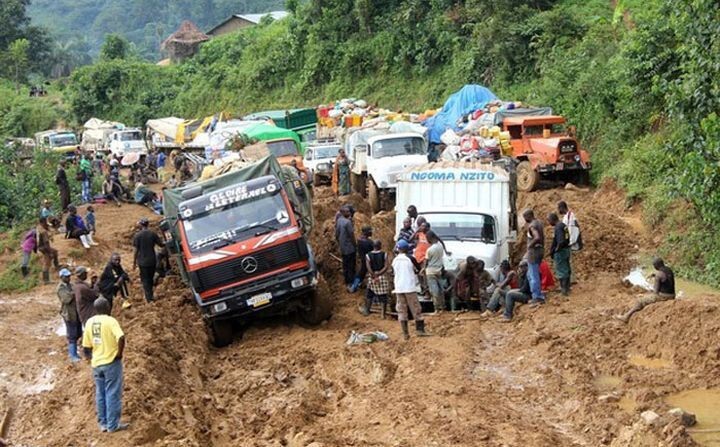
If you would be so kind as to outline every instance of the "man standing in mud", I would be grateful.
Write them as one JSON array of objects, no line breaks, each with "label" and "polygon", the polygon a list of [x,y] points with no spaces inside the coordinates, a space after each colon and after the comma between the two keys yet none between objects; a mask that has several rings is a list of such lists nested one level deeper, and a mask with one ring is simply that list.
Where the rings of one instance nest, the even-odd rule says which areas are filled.
[{"label": "man standing in mud", "polygon": [[408,341],[409,337],[408,321],[409,319],[409,312],[411,312],[415,321],[417,336],[425,336],[429,335],[425,331],[424,320],[420,304],[417,295],[417,289],[418,283],[414,265],[407,255],[409,249],[409,245],[405,240],[400,240],[395,247],[398,253],[392,263],[392,267],[394,274],[394,292],[396,295],[396,308],[404,339]]},{"label": "man standing in mud", "polygon": [[670,267],[666,266],[661,258],[655,258],[653,262],[653,266],[656,271],[653,275],[655,279],[653,291],[653,294],[640,299],[627,313],[615,316],[615,318],[626,323],[634,313],[638,312],[648,305],[659,302],[675,299],[675,288],[674,273]]},{"label": "man standing in mud", "polygon": [[543,225],[540,220],[535,218],[533,210],[527,208],[523,213],[523,218],[527,225],[527,249],[526,256],[528,264],[528,277],[532,298],[529,302],[533,307],[545,303],[545,298],[542,292],[541,286],[540,267],[544,252],[544,234]]},{"label": "man standing in mud", "polygon": [[569,229],[567,225],[559,220],[557,214],[553,213],[549,213],[547,217],[547,223],[553,227],[554,234],[550,250],[550,255],[553,259],[556,275],[560,283],[562,296],[568,296],[570,291],[571,263],[571,255]]},{"label": "man standing in mud", "polygon": [[133,241],[133,246],[135,247],[133,264],[135,269],[139,268],[141,281],[146,301],[150,302],[154,300],[154,280],[157,267],[157,257],[154,246],[163,247],[160,237],[153,231],[149,229],[149,220],[143,217],[138,223],[141,229],[135,235]]},{"label": "man standing in mud", "polygon": [[343,206],[340,210],[340,215],[336,221],[335,234],[342,258],[342,265],[344,278],[344,282],[349,291],[352,291],[351,287],[355,278],[356,260],[356,243],[353,223],[351,219],[351,211],[349,207]]},{"label": "man standing in mud", "polygon": [[56,173],[55,182],[58,187],[60,195],[61,201],[61,210],[65,212],[70,203],[70,188],[65,169],[66,163],[64,160],[59,163],[58,169]]},{"label": "man standing in mud", "polygon": [[110,315],[110,303],[104,298],[100,297],[93,303],[96,315],[88,320],[86,326],[82,342],[86,359],[91,361],[96,389],[96,405],[98,421],[101,431],[106,432],[114,432],[127,429],[129,425],[121,422],[123,379],[123,368],[122,361],[125,345],[125,336],[117,320]]}]

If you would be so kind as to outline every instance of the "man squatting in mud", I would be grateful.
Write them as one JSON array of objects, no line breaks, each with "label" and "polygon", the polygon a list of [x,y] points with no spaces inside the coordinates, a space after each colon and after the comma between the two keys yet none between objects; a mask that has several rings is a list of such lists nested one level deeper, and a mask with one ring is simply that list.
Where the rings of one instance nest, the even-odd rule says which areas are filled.
[{"label": "man squatting in mud", "polygon": [[654,258],[653,265],[656,271],[653,275],[655,279],[653,293],[640,299],[627,313],[615,316],[615,318],[626,323],[634,313],[638,312],[648,305],[659,302],[675,299],[676,295],[675,290],[674,272],[669,267],[665,265],[663,260],[659,258]]}]

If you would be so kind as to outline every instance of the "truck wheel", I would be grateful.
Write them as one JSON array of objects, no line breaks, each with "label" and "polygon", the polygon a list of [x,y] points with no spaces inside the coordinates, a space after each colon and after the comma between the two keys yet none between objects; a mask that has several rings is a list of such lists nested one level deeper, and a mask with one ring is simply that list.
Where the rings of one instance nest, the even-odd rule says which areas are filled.
[{"label": "truck wheel", "polygon": [[317,325],[330,318],[332,311],[333,303],[328,295],[322,295],[316,290],[312,290],[307,297],[309,308],[301,308],[299,311],[299,316],[303,322],[309,325]]},{"label": "truck wheel", "polygon": [[581,170],[583,171],[576,172],[572,177],[572,181],[575,185],[580,186],[589,186],[590,184],[590,178],[589,171],[585,170]]},{"label": "truck wheel", "polygon": [[364,177],[360,174],[351,173],[351,187],[352,191],[365,197],[366,193],[366,186]]},{"label": "truck wheel", "polygon": [[227,346],[232,343],[233,339],[233,328],[231,320],[217,320],[211,322],[211,327],[212,341],[213,345],[220,348]]},{"label": "truck wheel", "polygon": [[321,178],[318,174],[314,174],[313,177],[313,186],[319,186],[321,183]]},{"label": "truck wheel", "polygon": [[380,191],[373,179],[369,180],[368,193],[368,200],[371,209],[373,213],[378,213],[381,209],[381,202]]},{"label": "truck wheel", "polygon": [[535,171],[529,161],[523,161],[518,164],[517,169],[517,185],[519,190],[527,192],[533,191],[537,186],[539,182],[539,175],[537,171]]}]

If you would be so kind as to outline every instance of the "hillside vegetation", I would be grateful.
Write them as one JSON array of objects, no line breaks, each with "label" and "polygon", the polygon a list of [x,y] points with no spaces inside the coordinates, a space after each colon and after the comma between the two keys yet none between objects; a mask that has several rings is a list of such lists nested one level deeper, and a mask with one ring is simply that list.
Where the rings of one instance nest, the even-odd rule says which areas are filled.
[{"label": "hillside vegetation", "polygon": [[361,97],[390,108],[417,110],[440,106],[447,96],[467,82],[487,85],[501,97],[554,108],[576,125],[583,144],[591,151],[595,163],[594,178],[613,177],[628,192],[628,202],[642,200],[648,224],[666,231],[663,249],[690,276],[716,282],[720,279],[720,236],[711,228],[720,216],[720,195],[714,193],[720,185],[720,119],[717,115],[720,86],[720,34],[714,32],[720,22],[720,10],[714,1],[630,0],[611,2],[603,0],[431,0],[314,0],[288,3],[288,10],[295,12],[290,18],[219,38],[204,44],[198,56],[180,65],[162,68],[136,59],[103,61],[74,71],[65,88],[65,98],[77,123],[94,115],[141,126],[147,118],[173,114],[192,118],[223,110],[238,114],[270,107],[312,105],[345,96]]},{"label": "hillside vegetation", "polygon": [[152,59],[158,59],[161,42],[178,27],[183,20],[192,20],[205,32],[233,14],[258,13],[284,9],[284,0],[169,0],[165,1],[147,0],[32,0],[28,12],[36,24],[46,27],[55,38],[64,46],[69,47],[83,55],[97,56],[107,33],[119,34],[133,43],[139,55]]}]

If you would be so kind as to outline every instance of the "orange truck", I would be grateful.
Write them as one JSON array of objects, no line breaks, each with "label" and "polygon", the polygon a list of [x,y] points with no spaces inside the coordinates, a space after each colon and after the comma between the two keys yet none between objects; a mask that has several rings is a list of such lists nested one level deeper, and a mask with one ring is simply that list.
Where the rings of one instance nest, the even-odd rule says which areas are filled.
[{"label": "orange truck", "polygon": [[581,185],[589,184],[589,172],[592,166],[590,160],[589,154],[581,148],[573,132],[569,131],[564,117],[554,115],[520,116],[503,116],[501,123],[502,130],[510,134],[511,155],[517,162],[517,181],[518,189],[522,191],[532,191],[538,186],[540,179],[544,178],[567,181]]},{"label": "orange truck", "polygon": [[293,168],[282,166],[272,156],[204,181],[190,183],[164,192],[164,209],[166,218],[161,225],[169,252],[210,328],[215,346],[226,346],[233,339],[233,321],[245,322],[263,316],[297,312],[302,320],[309,324],[318,324],[330,316],[331,308],[330,298],[317,293],[318,271],[307,236],[313,225],[310,191]]}]

